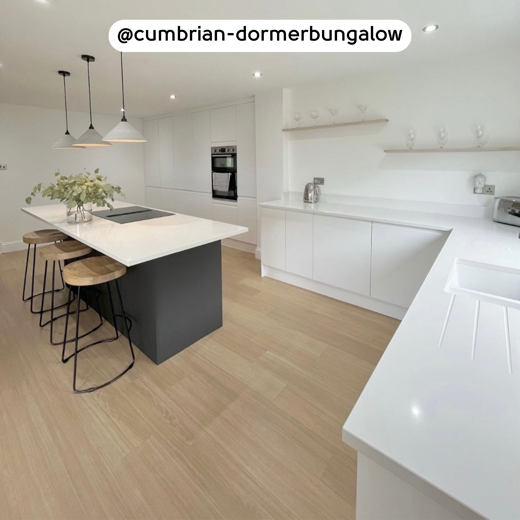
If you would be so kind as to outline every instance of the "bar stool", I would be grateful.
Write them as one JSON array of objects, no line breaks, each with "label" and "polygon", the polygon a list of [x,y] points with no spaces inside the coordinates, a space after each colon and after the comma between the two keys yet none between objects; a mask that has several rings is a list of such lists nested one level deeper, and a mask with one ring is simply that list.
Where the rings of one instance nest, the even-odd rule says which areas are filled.
[{"label": "bar stool", "polygon": [[[42,295],[42,293],[34,294],[34,284],[36,260],[36,249],[37,245],[46,244],[65,240],[69,237],[67,235],[55,229],[45,229],[41,230],[33,231],[23,235],[23,242],[28,244],[23,287],[22,297],[22,301],[31,301],[30,309],[33,314],[37,314],[40,312],[33,309],[33,303],[34,297]],[[33,247],[32,275],[31,286],[31,295],[26,297],[27,274],[28,272],[29,261],[31,246]],[[63,286],[60,290],[64,290],[63,277],[62,282]],[[60,274],[61,272],[61,265],[60,267]]]},{"label": "bar stool", "polygon": [[[70,285],[62,353],[62,362],[65,363],[74,356],[73,387],[74,393],[88,393],[107,386],[116,381],[132,368],[135,362],[135,356],[130,335],[130,328],[123,304],[118,279],[126,274],[127,268],[122,264],[106,256],[100,255],[79,260],[65,266],[63,273],[65,284]],[[98,344],[115,341],[119,338],[116,320],[117,317],[122,318],[126,330],[132,361],[122,372],[112,379],[102,384],[81,390],[77,390],[77,372],[78,354],[84,350]],[[115,333],[115,337],[99,340],[78,348],[80,316],[80,299],[82,288],[97,286],[101,284],[106,284],[110,303]],[[71,302],[70,298],[73,287],[77,289],[76,322],[76,329],[74,338],[75,348],[74,353],[66,357],[65,353],[67,340],[67,333]],[[111,282],[115,285],[121,308],[121,314],[116,314],[112,297]]]},{"label": "bar stool", "polygon": [[[67,302],[55,307],[55,292],[56,264],[65,261],[78,259],[91,253],[92,249],[84,244],[75,240],[69,240],[62,242],[57,242],[51,245],[45,246],[40,248],[40,258],[45,261],[45,266],[42,297],[40,311],[39,326],[43,327],[50,323],[50,341],[52,345],[62,344],[62,341],[54,342],[54,321],[66,315],[64,314],[54,317],[54,311],[67,305]],[[51,303],[50,309],[45,309],[45,297],[47,285],[48,262],[52,262]],[[43,323],[43,317],[46,312],[50,312],[50,319]],[[92,332],[101,326],[102,322],[100,321],[99,325],[84,335]],[[88,306],[83,310],[88,310]]]}]

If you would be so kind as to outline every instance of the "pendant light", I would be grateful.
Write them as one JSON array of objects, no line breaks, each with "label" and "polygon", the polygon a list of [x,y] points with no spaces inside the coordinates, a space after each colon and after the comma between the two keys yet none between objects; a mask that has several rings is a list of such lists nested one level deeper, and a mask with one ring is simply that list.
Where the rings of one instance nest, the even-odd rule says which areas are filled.
[{"label": "pendant light", "polygon": [[90,123],[89,129],[81,136],[77,140],[73,146],[92,147],[104,147],[111,146],[111,144],[102,140],[102,136],[95,130],[92,121],[92,110],[90,78],[90,62],[95,62],[95,57],[88,55],[82,55],[81,58],[87,62],[88,82],[89,103]]},{"label": "pendant light", "polygon": [[125,107],[124,84],[123,61],[123,52],[120,53],[121,63],[121,74],[122,96],[122,109],[123,115],[121,120],[103,139],[103,141],[119,142],[124,143],[138,143],[147,142],[144,136],[139,132],[127,121]]},{"label": "pendant light", "polygon": [[57,140],[51,148],[54,149],[76,149],[85,148],[82,146],[72,146],[76,143],[76,139],[70,135],[68,128],[68,115],[67,104],[66,81],[66,77],[70,77],[70,72],[66,71],[58,71],[58,74],[63,77],[64,97],[65,115],[66,127],[66,131],[64,136]]}]

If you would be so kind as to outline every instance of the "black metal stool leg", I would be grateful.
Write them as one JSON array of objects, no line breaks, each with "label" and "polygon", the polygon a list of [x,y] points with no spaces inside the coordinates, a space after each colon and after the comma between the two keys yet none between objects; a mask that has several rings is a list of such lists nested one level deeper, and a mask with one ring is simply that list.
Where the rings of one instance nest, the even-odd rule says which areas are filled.
[{"label": "black metal stool leg", "polygon": [[29,261],[31,244],[28,244],[27,251],[25,269],[24,280],[23,287],[22,300],[23,302],[28,301],[29,297],[26,298],[25,296],[27,280],[27,276]]},{"label": "black metal stool leg", "polygon": [[[135,360],[135,355],[130,337],[130,327],[128,323],[128,319],[125,313],[119,285],[117,280],[115,280],[122,313],[121,315],[116,314],[111,290],[110,286],[110,282],[107,282],[107,286],[114,325],[115,333],[115,337],[97,341],[78,349],[79,333],[79,303],[76,309],[76,325],[75,348],[74,354],[65,358],[66,336],[64,339],[62,357],[62,361],[65,362],[72,357],[74,357],[73,386],[73,391],[78,394],[85,393],[90,393],[101,388],[108,386],[120,378],[134,366]],[[131,363],[119,374],[110,380],[100,385],[81,390],[77,390],[77,374],[78,354],[84,350],[98,344],[115,341],[119,338],[119,334],[116,321],[117,317],[122,317],[128,337],[129,346],[132,358]],[[80,290],[78,286],[78,299]],[[68,314],[67,319],[68,322]]]},{"label": "black metal stool leg", "polygon": [[[45,261],[45,267],[44,276],[43,287],[42,292],[41,305],[39,313],[39,326],[42,327],[43,325],[42,321],[43,321],[44,306],[46,285],[47,275],[48,265],[48,261]],[[31,302],[31,313],[32,311],[32,300]]]},{"label": "black metal stool leg", "polygon": [[30,309],[31,313],[36,313],[33,309],[34,291],[35,271],[36,261],[36,245],[33,245],[34,250],[33,251],[33,255],[32,274],[31,287],[31,291],[30,302],[31,300]]},{"label": "black metal stool leg", "polygon": [[62,354],[62,362],[66,362],[65,359],[65,351],[67,342],[68,322],[69,322],[70,308],[71,301],[72,289],[73,288],[69,287],[69,292],[67,304],[66,319],[65,324],[63,341]]}]

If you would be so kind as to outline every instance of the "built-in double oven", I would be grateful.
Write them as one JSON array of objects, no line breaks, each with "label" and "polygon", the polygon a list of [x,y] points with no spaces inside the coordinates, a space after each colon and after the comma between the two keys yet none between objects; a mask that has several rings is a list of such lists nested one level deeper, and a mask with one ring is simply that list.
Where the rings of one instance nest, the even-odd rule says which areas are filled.
[{"label": "built-in double oven", "polygon": [[212,185],[212,195],[214,199],[237,200],[237,146],[223,146],[221,147],[211,147]]}]

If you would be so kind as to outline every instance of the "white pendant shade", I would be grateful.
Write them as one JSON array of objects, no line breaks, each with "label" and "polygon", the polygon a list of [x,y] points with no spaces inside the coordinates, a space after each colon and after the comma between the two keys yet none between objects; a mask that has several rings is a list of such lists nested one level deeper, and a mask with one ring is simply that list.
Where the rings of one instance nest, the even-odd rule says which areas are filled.
[{"label": "white pendant shade", "polygon": [[144,136],[139,132],[126,120],[121,120],[104,138],[103,136],[103,141],[117,142],[126,143],[134,143],[147,142]]},{"label": "white pendant shade", "polygon": [[54,149],[80,149],[85,147],[83,146],[74,146],[75,142],[76,144],[76,139],[67,132],[65,135],[56,141],[51,148]]},{"label": "white pendant shade", "polygon": [[107,147],[112,145],[110,143],[102,140],[102,136],[91,126],[83,135],[79,137],[73,145],[75,147]]}]

